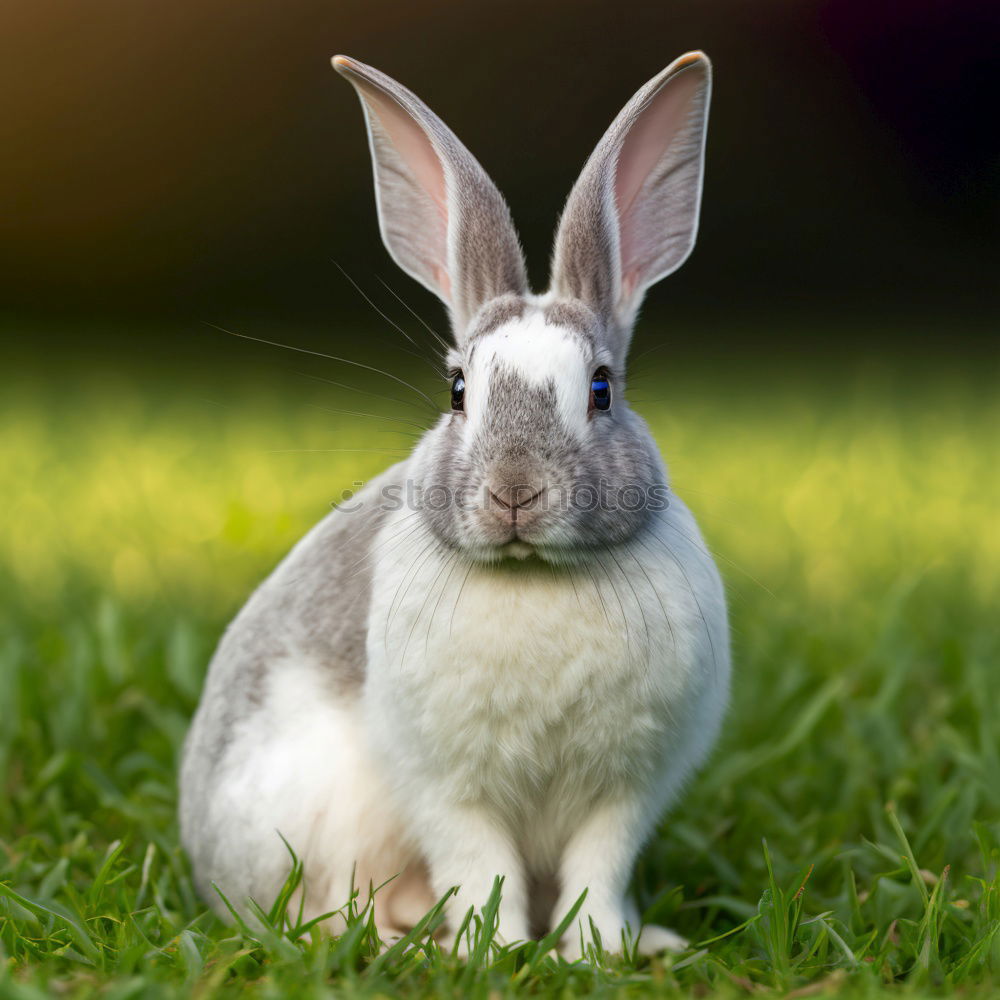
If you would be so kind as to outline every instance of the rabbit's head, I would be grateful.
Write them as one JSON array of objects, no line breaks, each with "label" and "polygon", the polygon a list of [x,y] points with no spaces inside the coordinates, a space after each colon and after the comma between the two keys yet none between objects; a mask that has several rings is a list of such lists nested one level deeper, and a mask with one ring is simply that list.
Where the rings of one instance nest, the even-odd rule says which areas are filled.
[{"label": "rabbit's head", "polygon": [[478,559],[534,555],[553,562],[576,561],[590,550],[626,541],[667,501],[664,469],[649,431],[625,401],[625,361],[634,323],[645,289],[683,264],[693,245],[698,221],[711,76],[708,58],[697,52],[682,56],[635,93],[600,141],[571,192],[556,235],[550,290],[541,296],[530,293],[521,249],[505,202],[480,165],[436,115],[414,95],[386,75],[344,56],[334,58],[335,68],[355,86],[364,109],[373,161],[379,222],[385,244],[400,267],[438,295],[448,307],[455,342],[448,359],[452,408],[421,441],[409,466],[420,508],[438,538]]}]

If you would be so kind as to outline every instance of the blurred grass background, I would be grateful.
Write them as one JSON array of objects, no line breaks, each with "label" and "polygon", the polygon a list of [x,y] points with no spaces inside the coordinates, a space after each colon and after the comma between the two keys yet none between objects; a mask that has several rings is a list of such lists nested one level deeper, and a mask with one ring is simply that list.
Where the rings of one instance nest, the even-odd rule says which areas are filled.
[{"label": "blurred grass background", "polygon": [[[320,358],[292,359],[275,349],[276,368],[269,380],[261,371],[211,372],[192,390],[190,373],[111,372],[23,372],[0,401],[4,424],[0,458],[9,514],[0,530],[5,590],[22,609],[54,610],[82,593],[99,592],[136,609],[187,603],[216,615],[232,609],[251,584],[345,491],[408,452],[428,416],[418,406],[366,392],[406,395],[408,389]],[[1000,558],[998,439],[1000,404],[993,392],[996,363],[987,359],[933,369],[888,358],[812,365],[785,358],[777,374],[765,359],[729,359],[717,371],[688,357],[664,363],[661,349],[639,359],[630,392],[667,455],[676,488],[700,515],[712,543],[776,592],[827,610],[857,605],[858,587],[889,587],[900,575],[934,582],[956,573],[975,606],[988,606]],[[416,361],[406,375],[431,393],[442,385]]]}]

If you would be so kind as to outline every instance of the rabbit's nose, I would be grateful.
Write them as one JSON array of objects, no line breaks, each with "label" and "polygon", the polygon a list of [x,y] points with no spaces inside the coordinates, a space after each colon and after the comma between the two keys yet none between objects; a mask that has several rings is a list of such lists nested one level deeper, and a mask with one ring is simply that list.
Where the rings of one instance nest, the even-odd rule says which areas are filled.
[{"label": "rabbit's nose", "polygon": [[532,486],[519,486],[499,487],[487,486],[487,498],[489,513],[503,524],[515,528],[526,525],[535,519],[538,509],[538,501],[545,489]]},{"label": "rabbit's nose", "polygon": [[516,517],[516,511],[529,506],[542,493],[542,488],[525,485],[517,485],[497,488],[488,487],[489,496],[498,505],[501,510],[510,512]]},{"label": "rabbit's nose", "polygon": [[485,479],[487,511],[506,525],[523,524],[534,518],[539,506],[539,497],[545,492],[545,483],[541,468],[529,455],[519,453],[504,455],[495,460],[488,469]]}]

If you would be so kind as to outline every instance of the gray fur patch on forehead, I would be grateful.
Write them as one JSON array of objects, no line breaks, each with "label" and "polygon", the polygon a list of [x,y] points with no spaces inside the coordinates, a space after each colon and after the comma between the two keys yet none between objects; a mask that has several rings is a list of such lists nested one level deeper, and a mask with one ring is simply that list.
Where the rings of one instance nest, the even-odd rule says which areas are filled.
[{"label": "gray fur patch on forehead", "polygon": [[556,387],[554,379],[547,379],[540,383],[532,383],[523,374],[503,363],[491,370],[489,382],[490,403],[485,414],[480,445],[485,446],[490,457],[512,453],[543,455],[565,438],[566,430],[562,427],[556,404]]},{"label": "gray fur patch on forehead", "polygon": [[[552,302],[543,307],[543,317],[547,325],[558,326],[577,336],[585,345],[593,350],[599,342],[600,325],[597,315],[581,301],[566,299]],[[485,337],[501,328],[524,318],[528,311],[537,312],[538,307],[531,305],[521,295],[507,294],[489,300],[478,312],[465,339],[467,343]]]},{"label": "gray fur patch on forehead", "polygon": [[492,299],[481,308],[470,325],[468,333],[465,339],[467,343],[492,333],[503,326],[522,318],[527,310],[527,303],[521,296],[514,294],[507,294]]},{"label": "gray fur patch on forehead", "polygon": [[546,324],[561,327],[570,330],[581,338],[591,350],[595,350],[599,340],[599,323],[597,315],[580,300],[562,299],[548,304],[543,311]]}]

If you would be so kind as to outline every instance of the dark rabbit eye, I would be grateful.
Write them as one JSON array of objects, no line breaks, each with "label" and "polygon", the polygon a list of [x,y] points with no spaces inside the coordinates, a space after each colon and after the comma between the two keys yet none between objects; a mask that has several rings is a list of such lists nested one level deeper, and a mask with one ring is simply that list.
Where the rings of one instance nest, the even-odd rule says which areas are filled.
[{"label": "dark rabbit eye", "polygon": [[609,375],[604,369],[600,369],[593,375],[590,394],[590,408],[605,411],[610,408],[612,396]]},{"label": "dark rabbit eye", "polygon": [[451,408],[455,411],[463,411],[464,407],[465,382],[463,374],[460,372],[455,375],[451,389]]}]

